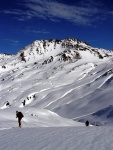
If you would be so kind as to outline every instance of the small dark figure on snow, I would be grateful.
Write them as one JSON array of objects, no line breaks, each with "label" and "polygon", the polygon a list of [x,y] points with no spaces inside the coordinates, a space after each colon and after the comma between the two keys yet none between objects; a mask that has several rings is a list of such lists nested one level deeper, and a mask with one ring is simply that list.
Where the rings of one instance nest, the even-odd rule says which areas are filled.
[{"label": "small dark figure on snow", "polygon": [[20,112],[16,111],[16,118],[18,118],[18,122],[20,129],[21,127],[21,119],[25,116],[23,116],[22,112]]},{"label": "small dark figure on snow", "polygon": [[10,104],[7,100],[6,105],[6,106],[10,106]]},{"label": "small dark figure on snow", "polygon": [[88,119],[85,123],[86,126],[89,126],[89,122]]},{"label": "small dark figure on snow", "polygon": [[22,103],[23,103],[23,106],[25,106],[25,101],[26,103],[25,99]]}]

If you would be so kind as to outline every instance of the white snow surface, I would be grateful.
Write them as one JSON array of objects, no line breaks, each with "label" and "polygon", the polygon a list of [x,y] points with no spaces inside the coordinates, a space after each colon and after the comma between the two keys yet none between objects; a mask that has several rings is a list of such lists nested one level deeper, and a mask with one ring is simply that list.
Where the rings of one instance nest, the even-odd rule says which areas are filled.
[{"label": "white snow surface", "polygon": [[0,132],[0,150],[47,150],[83,150],[81,149],[88,150],[112,150],[113,148],[113,128],[111,127],[107,128],[107,127],[62,127],[49,127],[45,128],[41,127],[37,128],[33,127],[35,128],[26,128],[18,129],[20,128],[6,129],[1,129]]},{"label": "white snow surface", "polygon": [[[0,150],[66,150],[79,150],[83,149],[88,150],[109,150],[113,149],[113,109],[113,52],[102,49],[94,48],[81,41],[74,39],[66,39],[62,40],[48,40],[36,41],[30,45],[25,47],[15,55],[0,54]],[[22,112],[25,116],[22,120],[22,129],[18,128],[18,123],[15,114],[17,110]],[[85,127],[85,121],[89,119],[90,125],[89,127]],[[22,104],[25,99],[25,106]],[[10,105],[7,105],[8,101]]]}]

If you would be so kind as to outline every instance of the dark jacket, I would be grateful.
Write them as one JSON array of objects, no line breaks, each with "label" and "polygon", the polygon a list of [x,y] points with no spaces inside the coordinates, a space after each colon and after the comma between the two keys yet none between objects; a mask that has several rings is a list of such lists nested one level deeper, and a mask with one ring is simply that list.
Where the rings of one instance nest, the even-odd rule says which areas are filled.
[{"label": "dark jacket", "polygon": [[20,112],[19,111],[16,115],[16,117],[20,119],[24,117],[22,113]]},{"label": "dark jacket", "polygon": [[89,126],[89,122],[88,119],[85,123],[86,126]]}]

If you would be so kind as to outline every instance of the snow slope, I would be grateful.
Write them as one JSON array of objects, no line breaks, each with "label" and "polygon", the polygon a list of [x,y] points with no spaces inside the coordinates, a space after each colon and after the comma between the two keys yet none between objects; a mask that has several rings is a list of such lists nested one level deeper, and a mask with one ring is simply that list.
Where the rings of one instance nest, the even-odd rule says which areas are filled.
[{"label": "snow slope", "polygon": [[[102,49],[94,48],[86,43],[76,39],[72,39],[68,38],[63,40],[46,40],[36,41],[22,49],[15,55],[0,54],[0,150],[16,149],[27,150],[69,150],[82,149],[91,150],[99,149],[104,150],[109,149],[109,150],[113,149],[112,133],[113,131],[112,127],[113,123],[113,96],[112,92],[113,82],[113,52]],[[16,110],[23,112],[24,116],[22,123],[22,129],[16,128],[18,125],[15,115]],[[84,122],[89,119],[90,124],[95,125],[90,127],[85,127]],[[22,104],[25,100],[25,106]]]},{"label": "snow slope", "polygon": [[[1,54],[0,57],[0,107],[3,112],[7,107],[11,107],[7,111],[18,109],[22,108],[20,109],[25,112],[25,108],[30,109],[39,109],[45,111],[50,111],[58,116],[58,115],[67,118],[81,121],[81,116],[85,116],[85,119],[82,119],[82,121],[86,119],[87,115],[95,116],[92,114],[106,107],[112,106],[112,100],[113,96],[110,93],[112,92],[113,76],[113,52],[101,49],[93,48],[89,45],[83,42],[76,39],[68,39],[60,40],[48,40],[36,41],[30,45],[24,48],[15,55],[9,55]],[[6,106],[7,100],[10,104],[10,106]],[[26,103],[25,107],[23,105],[23,101],[27,102]],[[94,124],[94,120],[92,119],[89,121]],[[30,114],[33,114],[32,110]],[[102,120],[100,116],[100,121]],[[80,116],[80,120],[78,119]],[[102,124],[104,125],[104,121]]]},{"label": "snow slope", "polygon": [[[30,45],[27,46],[20,51],[15,55],[11,55],[1,54],[0,57],[0,107],[3,112],[8,107],[10,107],[9,112],[14,109],[14,111],[20,109],[24,112],[26,109],[39,109],[45,111],[50,111],[58,116],[72,120],[81,121],[83,122],[88,118],[93,125],[97,118],[101,125],[107,124],[105,120],[110,119],[110,124],[113,124],[112,117],[108,118],[106,115],[105,118],[107,118],[102,122],[101,116],[95,118],[93,114],[102,109],[111,105],[112,105],[112,97],[113,73],[113,52],[91,47],[91,46],[79,40],[75,39],[68,39],[60,40],[48,40],[36,41]],[[10,106],[6,106],[7,100],[10,104]],[[23,101],[27,102],[26,103],[25,107],[23,105]],[[32,110],[30,114],[33,114]]]},{"label": "snow slope", "polygon": [[83,150],[81,149],[88,150],[97,150],[95,149],[104,150],[112,150],[113,148],[113,137],[112,139],[113,132],[113,128],[111,127],[107,128],[109,127],[55,127],[57,128],[51,127],[45,128],[39,127],[41,128],[24,128],[20,129],[16,128],[10,129],[0,129],[0,150],[47,150]]}]

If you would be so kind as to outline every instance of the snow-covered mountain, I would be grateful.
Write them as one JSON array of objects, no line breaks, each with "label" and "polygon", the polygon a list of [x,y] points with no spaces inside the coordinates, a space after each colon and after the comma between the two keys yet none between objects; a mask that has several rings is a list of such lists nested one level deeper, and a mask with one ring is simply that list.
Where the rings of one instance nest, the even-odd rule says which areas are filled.
[{"label": "snow-covered mountain", "polygon": [[[24,113],[26,117],[26,121],[31,120],[35,122],[38,126],[67,126],[82,125],[81,123],[77,123],[76,121],[83,122],[89,120],[91,124],[98,125],[108,125],[113,124],[113,106],[112,108],[113,102],[113,88],[113,51],[95,48],[80,40],[67,38],[63,40],[46,40],[36,41],[22,49],[15,55],[0,54],[0,111],[0,115],[2,119],[2,123],[8,119],[9,114],[11,121],[14,121],[13,116],[16,110],[20,110]],[[7,106],[7,100],[11,104]],[[25,106],[23,105],[23,101],[25,101]]]}]

